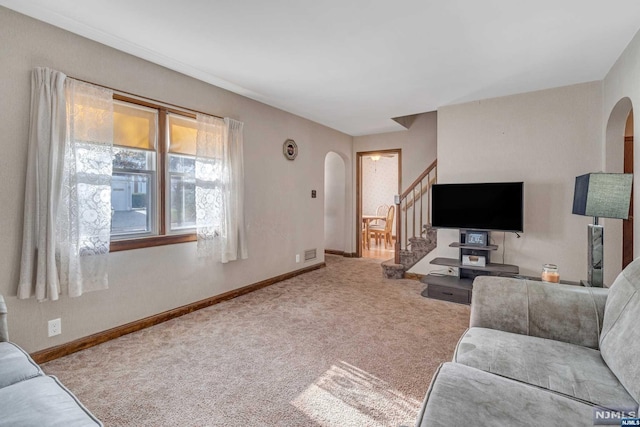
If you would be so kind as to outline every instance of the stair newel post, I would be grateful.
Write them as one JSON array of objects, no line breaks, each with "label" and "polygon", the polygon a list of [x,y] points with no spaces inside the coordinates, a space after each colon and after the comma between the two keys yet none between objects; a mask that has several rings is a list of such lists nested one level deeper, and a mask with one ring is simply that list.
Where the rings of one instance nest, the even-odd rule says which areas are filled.
[{"label": "stair newel post", "polygon": [[402,226],[400,218],[401,218],[400,213],[400,195],[395,195],[394,198],[395,207],[396,215],[396,237],[394,251],[394,264],[400,264],[401,235],[401,228]]}]

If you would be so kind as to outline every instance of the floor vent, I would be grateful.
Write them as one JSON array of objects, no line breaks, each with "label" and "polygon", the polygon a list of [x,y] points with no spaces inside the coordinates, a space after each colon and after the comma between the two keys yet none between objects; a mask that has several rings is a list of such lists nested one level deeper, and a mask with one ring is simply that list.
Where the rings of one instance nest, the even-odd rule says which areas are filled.
[{"label": "floor vent", "polygon": [[317,253],[316,249],[311,249],[309,250],[305,250],[304,253],[304,261],[307,261],[312,260],[317,258]]}]

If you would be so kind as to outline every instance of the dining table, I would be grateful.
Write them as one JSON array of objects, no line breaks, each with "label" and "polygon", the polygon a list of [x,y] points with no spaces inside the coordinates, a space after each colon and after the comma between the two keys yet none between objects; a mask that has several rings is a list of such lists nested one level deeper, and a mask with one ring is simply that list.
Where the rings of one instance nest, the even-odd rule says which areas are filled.
[{"label": "dining table", "polygon": [[367,249],[370,249],[370,233],[369,228],[371,221],[378,220],[386,220],[386,215],[362,215],[362,220],[364,225],[365,235],[366,240],[365,243]]}]

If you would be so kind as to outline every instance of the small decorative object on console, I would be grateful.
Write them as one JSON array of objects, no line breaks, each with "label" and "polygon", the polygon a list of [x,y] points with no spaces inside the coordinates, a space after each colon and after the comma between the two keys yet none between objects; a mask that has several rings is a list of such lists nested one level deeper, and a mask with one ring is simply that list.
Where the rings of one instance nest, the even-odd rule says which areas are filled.
[{"label": "small decorative object on console", "polygon": [[486,257],[484,256],[472,255],[462,255],[462,265],[469,266],[474,266],[485,267],[486,265]]},{"label": "small decorative object on console", "polygon": [[470,230],[466,232],[466,244],[471,245],[486,246],[488,243],[488,233],[483,231],[472,231]]},{"label": "small decorative object on console", "polygon": [[541,275],[541,280],[544,282],[555,283],[559,283],[560,277],[557,265],[553,264],[544,264]]}]

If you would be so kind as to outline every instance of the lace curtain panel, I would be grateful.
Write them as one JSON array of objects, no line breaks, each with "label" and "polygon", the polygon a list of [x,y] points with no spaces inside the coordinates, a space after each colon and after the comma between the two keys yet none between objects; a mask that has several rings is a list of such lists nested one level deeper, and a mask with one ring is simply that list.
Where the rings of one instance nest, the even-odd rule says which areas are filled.
[{"label": "lace curtain panel", "polygon": [[107,272],[111,227],[111,194],[113,123],[113,94],[111,90],[106,89],[67,78],[66,87],[67,115],[67,136],[65,146],[65,156],[63,181],[58,218],[58,245],[61,270],[60,275],[62,282],[68,284],[69,297],[79,296],[84,292],[108,288],[108,276]]},{"label": "lace curtain panel", "polygon": [[243,207],[244,185],[242,123],[231,119],[222,119],[198,113],[197,119],[196,166],[196,206],[197,250],[199,257],[211,257],[224,263],[248,257]]},{"label": "lace curtain panel", "polygon": [[67,291],[70,296],[79,296],[85,291],[107,288],[107,257],[109,248],[110,224],[111,147],[113,136],[112,92],[67,78],[63,73],[44,68],[35,68],[32,74],[32,89],[28,156],[21,269],[18,287],[18,298],[24,299],[35,295],[37,300],[57,300],[61,292]]}]

